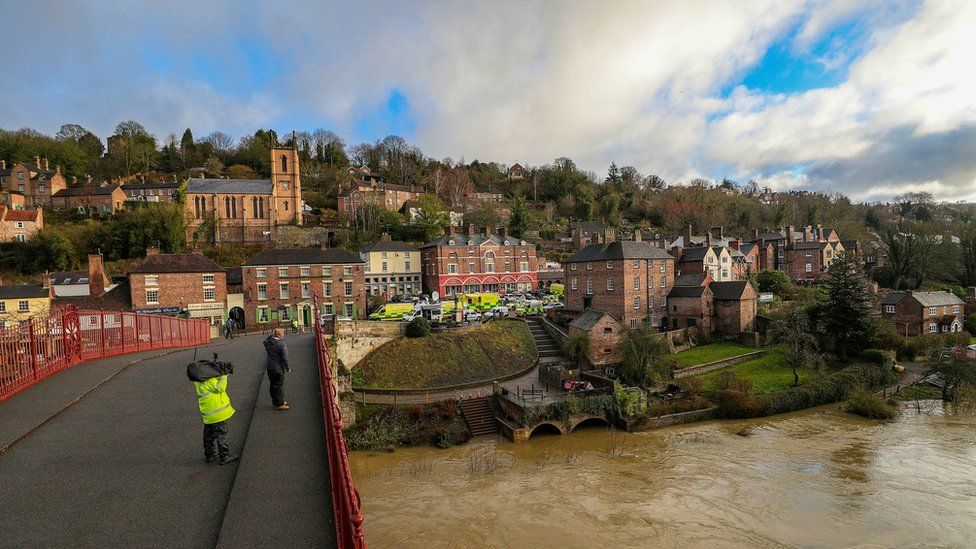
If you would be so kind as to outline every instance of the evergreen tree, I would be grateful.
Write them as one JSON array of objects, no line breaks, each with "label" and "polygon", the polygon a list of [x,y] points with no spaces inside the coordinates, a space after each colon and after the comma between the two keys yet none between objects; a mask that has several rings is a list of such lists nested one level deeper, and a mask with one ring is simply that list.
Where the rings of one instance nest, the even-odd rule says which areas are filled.
[{"label": "evergreen tree", "polygon": [[607,183],[617,183],[621,181],[620,171],[615,163],[616,162],[612,162],[609,167],[608,171],[608,175],[605,181]]},{"label": "evergreen tree", "polygon": [[851,255],[845,253],[835,259],[829,266],[825,283],[827,294],[827,298],[821,313],[824,328],[829,338],[833,340],[836,351],[841,359],[846,359],[850,348],[871,340],[874,332],[874,326],[871,316],[872,312],[871,299],[865,278],[855,258]]},{"label": "evergreen tree", "polygon": [[521,238],[528,227],[530,222],[529,218],[530,214],[527,207],[525,196],[518,194],[513,197],[512,204],[511,213],[509,221],[509,230],[514,237]]}]

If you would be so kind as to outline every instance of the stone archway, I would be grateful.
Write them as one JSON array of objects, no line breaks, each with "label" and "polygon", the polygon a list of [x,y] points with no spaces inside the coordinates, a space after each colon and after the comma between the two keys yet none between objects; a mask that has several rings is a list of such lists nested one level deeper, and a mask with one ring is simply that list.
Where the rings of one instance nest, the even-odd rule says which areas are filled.
[{"label": "stone archway", "polygon": [[579,421],[571,425],[570,432],[574,432],[580,428],[595,427],[610,428],[610,423],[603,417],[593,416],[591,417],[583,418]]},{"label": "stone archway", "polygon": [[543,422],[534,426],[529,435],[529,438],[539,435],[560,435],[564,434],[563,429],[555,423]]},{"label": "stone archway", "polygon": [[230,318],[234,321],[236,325],[236,329],[241,330],[245,329],[245,315],[244,310],[240,307],[232,307],[228,314]]}]

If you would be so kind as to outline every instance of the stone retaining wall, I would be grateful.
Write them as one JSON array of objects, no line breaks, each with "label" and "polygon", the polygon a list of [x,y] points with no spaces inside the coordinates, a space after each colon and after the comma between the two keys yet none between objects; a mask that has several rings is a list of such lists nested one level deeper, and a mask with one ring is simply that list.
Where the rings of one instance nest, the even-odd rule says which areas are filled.
[{"label": "stone retaining wall", "polygon": [[714,408],[703,409],[661,416],[649,419],[641,428],[646,430],[667,427],[681,424],[708,420],[714,418]]},{"label": "stone retaining wall", "polygon": [[405,323],[401,322],[353,320],[337,320],[335,324],[336,357],[342,364],[347,373],[371,351],[388,342],[403,336],[405,331]]},{"label": "stone retaining wall", "polygon": [[675,370],[672,373],[674,379],[678,379],[706,373],[751,360],[762,356],[766,354],[766,350],[761,350],[742,355],[708,363],[681,369]]}]

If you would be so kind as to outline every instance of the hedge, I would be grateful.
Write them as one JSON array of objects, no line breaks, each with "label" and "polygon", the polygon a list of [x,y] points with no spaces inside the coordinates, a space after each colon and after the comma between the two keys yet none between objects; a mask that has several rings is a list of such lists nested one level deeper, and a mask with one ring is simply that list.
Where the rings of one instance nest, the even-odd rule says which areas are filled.
[{"label": "hedge", "polygon": [[897,378],[890,368],[873,364],[855,364],[832,374],[798,387],[766,395],[760,399],[766,415],[785,413],[844,400],[855,390],[859,388],[877,390],[893,382]]}]

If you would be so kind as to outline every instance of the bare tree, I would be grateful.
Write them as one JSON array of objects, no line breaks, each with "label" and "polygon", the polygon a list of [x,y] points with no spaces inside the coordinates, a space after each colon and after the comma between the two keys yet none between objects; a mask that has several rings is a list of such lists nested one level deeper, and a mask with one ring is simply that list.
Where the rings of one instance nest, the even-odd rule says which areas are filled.
[{"label": "bare tree", "polygon": [[214,131],[202,139],[202,142],[210,143],[216,151],[225,152],[229,151],[233,146],[233,140],[230,135],[220,131]]}]

